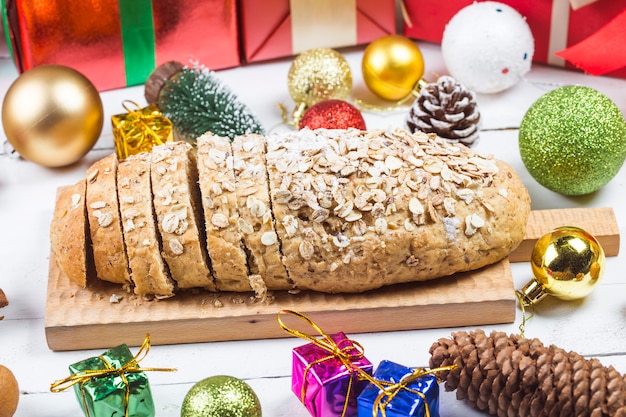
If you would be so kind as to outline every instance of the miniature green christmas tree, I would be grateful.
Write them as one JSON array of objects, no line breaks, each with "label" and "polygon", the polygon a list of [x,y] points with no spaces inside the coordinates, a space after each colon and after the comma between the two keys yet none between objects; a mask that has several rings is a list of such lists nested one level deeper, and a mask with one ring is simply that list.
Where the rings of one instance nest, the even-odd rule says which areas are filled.
[{"label": "miniature green christmas tree", "polygon": [[157,105],[165,117],[171,120],[176,130],[184,139],[193,141],[204,133],[211,132],[216,135],[228,137],[232,139],[236,136],[249,133],[265,134],[263,126],[256,117],[221,80],[216,77],[215,73],[202,66],[187,67],[177,62],[172,61],[164,64],[156,69],[146,83],[145,88],[145,96],[147,101]]}]

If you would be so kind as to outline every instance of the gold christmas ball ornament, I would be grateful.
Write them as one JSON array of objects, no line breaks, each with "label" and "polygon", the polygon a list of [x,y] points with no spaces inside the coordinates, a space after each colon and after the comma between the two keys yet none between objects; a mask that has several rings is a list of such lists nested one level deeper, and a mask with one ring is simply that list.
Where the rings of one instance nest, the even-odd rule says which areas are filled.
[{"label": "gold christmas ball ornament", "polygon": [[604,272],[605,260],[605,253],[599,242],[591,235],[580,228],[568,226],[558,228],[540,238],[534,246],[531,257],[531,266],[534,279],[527,283],[521,291],[522,296],[521,300],[526,305],[533,305],[540,301],[547,295],[551,295],[563,300],[573,300],[583,298],[592,292],[599,282]]},{"label": "gold christmas ball ornament", "polygon": [[382,99],[393,101],[403,100],[415,91],[424,73],[424,63],[421,51],[417,45],[411,39],[398,35],[388,35],[371,42],[365,49],[362,59],[362,71],[364,82],[371,91]]},{"label": "gold christmas ball ornament", "polygon": [[13,373],[9,369],[2,365],[0,365],[0,417],[12,417],[16,411],[19,399],[19,392],[18,383]]},{"label": "gold christmas ball ornament", "polygon": [[57,65],[42,65],[25,72],[18,77],[9,88],[3,101],[2,116],[3,127],[8,141],[22,157],[43,166],[55,168],[69,165],[81,159],[95,144],[101,133],[104,119],[102,101],[96,88],[84,75],[68,67]]},{"label": "gold christmas ball ornament", "polygon": [[352,74],[349,64],[339,52],[328,48],[315,48],[299,54],[293,61],[288,74],[288,87],[290,94],[295,102],[309,107],[323,100],[335,99],[345,100],[350,96],[352,87]]}]

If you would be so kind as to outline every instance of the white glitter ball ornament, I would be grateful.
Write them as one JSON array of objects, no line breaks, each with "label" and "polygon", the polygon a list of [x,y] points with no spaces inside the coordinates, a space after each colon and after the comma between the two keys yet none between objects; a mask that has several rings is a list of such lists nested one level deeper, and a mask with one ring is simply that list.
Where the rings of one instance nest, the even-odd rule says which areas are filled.
[{"label": "white glitter ball ornament", "polygon": [[534,51],[534,38],[525,18],[513,8],[500,2],[487,1],[476,2],[460,10],[448,23],[445,28],[441,45],[443,58],[449,73],[468,88],[479,93],[495,93],[508,89],[517,83],[530,69]]}]

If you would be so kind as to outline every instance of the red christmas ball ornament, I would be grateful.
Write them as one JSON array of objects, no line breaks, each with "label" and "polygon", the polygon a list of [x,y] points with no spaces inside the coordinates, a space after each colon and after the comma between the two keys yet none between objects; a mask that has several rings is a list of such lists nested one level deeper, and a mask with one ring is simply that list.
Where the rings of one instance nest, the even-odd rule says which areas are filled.
[{"label": "red christmas ball ornament", "polygon": [[308,128],[313,130],[318,128],[335,129],[344,129],[353,128],[361,130],[366,130],[366,124],[360,111],[353,105],[345,101],[337,99],[330,99],[318,103],[310,107],[301,118],[299,125],[299,129]]}]

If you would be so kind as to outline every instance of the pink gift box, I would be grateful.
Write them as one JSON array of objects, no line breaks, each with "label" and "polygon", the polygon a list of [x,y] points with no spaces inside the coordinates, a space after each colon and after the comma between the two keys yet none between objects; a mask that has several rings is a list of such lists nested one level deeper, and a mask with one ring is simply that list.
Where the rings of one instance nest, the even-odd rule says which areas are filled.
[{"label": "pink gift box", "polygon": [[245,61],[250,62],[259,61],[294,55],[312,48],[337,48],[368,43],[379,38],[396,32],[395,0],[241,0],[239,4],[240,8],[242,43]]},{"label": "pink gift box", "polygon": [[[344,417],[355,416],[357,412],[357,398],[368,382],[358,378],[358,372],[348,368],[327,350],[313,343],[310,343],[293,349],[292,386],[292,390],[301,400],[313,417],[341,417],[348,395],[347,403],[348,407]],[[329,336],[344,353],[351,355],[351,365],[371,375],[373,371],[373,365],[362,354],[347,337],[343,332]]]},{"label": "pink gift box", "polygon": [[[626,0],[500,0],[500,2],[515,8],[527,20],[535,40],[535,52],[533,61],[568,68],[576,68],[554,53],[583,41],[600,29],[626,8]],[[474,0],[450,0],[446,1],[430,0],[404,0],[409,20],[405,25],[404,34],[409,37],[440,44],[446,25],[458,11],[474,2]],[[606,75],[626,78],[626,67]]]}]

